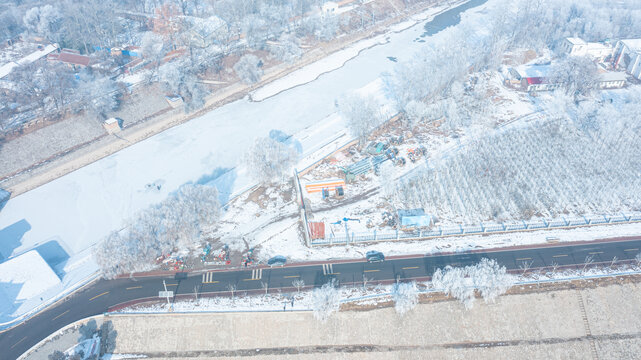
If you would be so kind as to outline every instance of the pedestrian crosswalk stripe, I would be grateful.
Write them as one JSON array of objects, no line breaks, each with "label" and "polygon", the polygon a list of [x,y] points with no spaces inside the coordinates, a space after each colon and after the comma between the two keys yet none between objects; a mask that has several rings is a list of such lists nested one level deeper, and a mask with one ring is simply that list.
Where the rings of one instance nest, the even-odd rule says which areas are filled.
[{"label": "pedestrian crosswalk stripe", "polygon": [[333,268],[333,264],[324,264],[322,265],[323,271],[323,275],[329,275],[334,274]]},{"label": "pedestrian crosswalk stripe", "polygon": [[262,269],[256,269],[252,270],[252,275],[251,279],[254,280],[258,280],[262,279]]},{"label": "pedestrian crosswalk stripe", "polygon": [[208,272],[202,274],[202,283],[207,284],[218,283],[218,281],[214,281],[213,278],[214,272]]}]

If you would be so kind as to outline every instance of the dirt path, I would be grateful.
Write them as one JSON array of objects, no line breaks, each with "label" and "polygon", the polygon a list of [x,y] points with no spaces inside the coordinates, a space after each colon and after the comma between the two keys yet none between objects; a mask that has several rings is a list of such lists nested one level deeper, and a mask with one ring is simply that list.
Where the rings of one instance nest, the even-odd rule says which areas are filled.
[{"label": "dirt path", "polygon": [[180,109],[175,109],[161,115],[151,121],[142,122],[124,130],[116,136],[107,136],[70,152],[67,151],[45,163],[25,169],[3,183],[2,187],[11,192],[13,197],[40,186],[143,140],[175,126],[200,116],[218,107],[242,98],[252,91],[264,85],[349,46],[356,42],[379,34],[391,25],[398,23],[416,14],[423,12],[436,4],[420,4],[404,13],[391,18],[367,30],[342,37],[340,41],[324,43],[305,53],[300,61],[293,65],[280,64],[268,69],[260,83],[249,86],[239,83],[234,84],[218,91],[209,98],[203,108],[191,114],[183,114]]}]

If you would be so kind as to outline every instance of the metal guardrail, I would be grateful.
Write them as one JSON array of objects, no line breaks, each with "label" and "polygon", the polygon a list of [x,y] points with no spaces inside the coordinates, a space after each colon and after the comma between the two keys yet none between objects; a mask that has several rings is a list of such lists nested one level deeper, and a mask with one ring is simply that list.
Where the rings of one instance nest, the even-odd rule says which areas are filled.
[{"label": "metal guardrail", "polygon": [[411,231],[377,232],[362,232],[336,236],[330,233],[330,236],[323,239],[311,239],[311,246],[340,245],[345,245],[350,243],[371,242],[394,240],[419,239],[423,240],[451,236],[459,236],[498,233],[504,233],[526,231],[580,227],[608,224],[616,224],[641,222],[641,213],[634,213],[626,214],[622,213],[614,215],[598,215],[567,218],[563,217],[556,219],[546,219],[505,223],[486,223],[441,227],[426,230],[418,229]]}]

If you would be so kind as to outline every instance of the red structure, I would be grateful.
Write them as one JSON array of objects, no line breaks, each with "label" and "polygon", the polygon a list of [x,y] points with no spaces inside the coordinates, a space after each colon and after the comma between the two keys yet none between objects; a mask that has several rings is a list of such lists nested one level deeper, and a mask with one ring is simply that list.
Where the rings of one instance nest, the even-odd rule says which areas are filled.
[{"label": "red structure", "polygon": [[323,222],[309,222],[309,227],[311,234],[310,234],[312,240],[317,239],[324,239],[325,237],[325,223]]}]

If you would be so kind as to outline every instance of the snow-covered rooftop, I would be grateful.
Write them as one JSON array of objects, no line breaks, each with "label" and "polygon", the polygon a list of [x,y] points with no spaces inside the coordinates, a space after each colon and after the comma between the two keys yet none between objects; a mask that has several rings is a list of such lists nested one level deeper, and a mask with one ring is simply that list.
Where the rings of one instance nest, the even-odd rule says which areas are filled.
[{"label": "snow-covered rooftop", "polygon": [[20,66],[16,63],[14,62],[10,62],[0,67],[0,79],[3,78],[9,74],[15,67]]},{"label": "snow-covered rooftop", "polygon": [[626,80],[626,76],[624,72],[605,72],[607,73],[602,73],[599,75],[600,79],[600,81],[624,81]]},{"label": "snow-covered rooftop", "polygon": [[35,249],[10,259],[0,264],[0,290],[5,297],[17,300],[27,300],[38,295],[51,288],[60,284],[60,280],[51,268]]},{"label": "snow-covered rooftop", "polygon": [[549,63],[544,65],[522,65],[515,68],[515,69],[522,78],[535,78],[546,77],[550,71],[550,67]]},{"label": "snow-covered rooftop", "polygon": [[14,62],[7,63],[0,67],[0,79],[8,75],[17,66],[29,64],[51,53],[57,49],[57,44],[49,44],[43,48],[35,51],[26,56]]},{"label": "snow-covered rooftop", "polygon": [[624,39],[626,40],[621,40],[622,43],[631,50],[634,51],[641,52],[641,39]]},{"label": "snow-covered rooftop", "polygon": [[580,38],[571,37],[567,37],[569,38],[566,38],[569,42],[575,45],[585,45],[586,43],[585,41]]},{"label": "snow-covered rooftop", "polygon": [[610,50],[611,48],[605,44],[599,43],[590,42],[589,44],[588,42],[588,49],[591,50]]},{"label": "snow-covered rooftop", "polygon": [[16,62],[20,65],[23,65],[31,63],[49,54],[57,49],[59,47],[55,44],[48,44],[50,45],[46,45],[43,49],[35,51],[19,60]]}]

